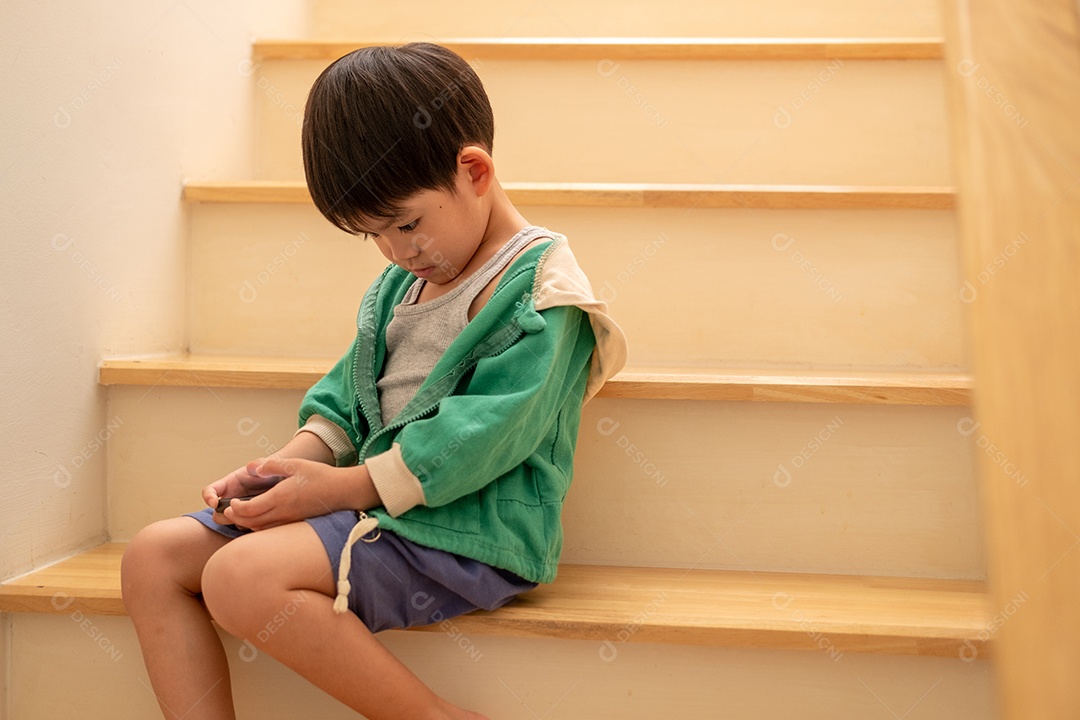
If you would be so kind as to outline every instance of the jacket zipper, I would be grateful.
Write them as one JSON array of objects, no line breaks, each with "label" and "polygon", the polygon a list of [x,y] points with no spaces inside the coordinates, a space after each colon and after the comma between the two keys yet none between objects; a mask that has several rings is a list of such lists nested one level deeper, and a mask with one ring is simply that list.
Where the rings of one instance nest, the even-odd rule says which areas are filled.
[{"label": "jacket zipper", "polygon": [[[516,315],[514,319],[515,330],[509,338],[494,351],[473,358],[464,365],[459,364],[457,368],[441,377],[436,383],[440,383],[456,373],[458,381],[481,360],[499,356],[515,344],[525,333],[518,325]],[[422,410],[403,419],[399,419],[371,434],[360,450],[360,456],[366,458],[366,450],[378,437],[390,431],[401,428],[426,415],[436,408],[446,395],[442,395],[434,402]],[[357,401],[363,410],[363,400],[357,391]],[[370,371],[374,373],[373,366]]]}]

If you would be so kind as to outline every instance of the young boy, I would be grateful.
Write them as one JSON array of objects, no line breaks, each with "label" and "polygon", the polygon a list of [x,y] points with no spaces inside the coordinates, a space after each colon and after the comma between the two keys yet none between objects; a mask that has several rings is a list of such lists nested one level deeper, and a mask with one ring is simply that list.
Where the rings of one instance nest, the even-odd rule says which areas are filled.
[{"label": "young boy", "polygon": [[625,361],[624,337],[592,293],[563,236],[530,225],[513,206],[494,175],[492,111],[480,81],[465,61],[439,45],[420,44],[362,49],[335,62],[315,82],[308,101],[302,134],[308,188],[319,210],[340,229],[369,236],[392,263],[367,291],[360,306],[356,342],[329,373],[307,392],[300,409],[300,430],[277,454],[250,463],[203,489],[206,511],[149,525],[132,540],[122,562],[123,593],[161,709],[167,718],[234,718],[227,659],[211,620],[287,665],[367,718],[483,718],[437,697],[373,637],[379,630],[425,624],[479,608],[494,609],[555,575],[562,542],[560,511],[570,481],[581,407]]}]

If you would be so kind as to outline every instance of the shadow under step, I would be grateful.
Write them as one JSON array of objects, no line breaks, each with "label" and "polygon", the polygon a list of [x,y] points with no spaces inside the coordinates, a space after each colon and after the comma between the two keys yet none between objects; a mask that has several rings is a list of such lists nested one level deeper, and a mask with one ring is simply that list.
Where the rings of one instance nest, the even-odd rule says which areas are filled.
[{"label": "shadow under step", "polygon": [[[455,626],[467,633],[592,640],[613,646],[627,641],[779,649],[819,649],[834,654],[851,652],[948,657],[989,657],[985,629],[990,619],[989,600],[983,582],[908,578],[571,565],[563,565],[555,582],[542,586],[497,611],[474,613],[454,619]],[[125,544],[116,543],[99,546],[54,565],[0,585],[0,612],[125,615],[120,588],[120,562]],[[439,630],[438,624],[416,630]]]}]

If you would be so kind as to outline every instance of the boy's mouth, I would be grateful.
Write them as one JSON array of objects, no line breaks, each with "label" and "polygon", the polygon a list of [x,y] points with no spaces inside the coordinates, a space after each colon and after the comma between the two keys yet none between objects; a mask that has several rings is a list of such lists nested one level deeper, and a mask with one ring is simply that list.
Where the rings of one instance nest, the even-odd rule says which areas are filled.
[{"label": "boy's mouth", "polygon": [[419,268],[411,269],[410,268],[410,272],[420,278],[425,278],[434,272],[435,267],[431,266]]}]

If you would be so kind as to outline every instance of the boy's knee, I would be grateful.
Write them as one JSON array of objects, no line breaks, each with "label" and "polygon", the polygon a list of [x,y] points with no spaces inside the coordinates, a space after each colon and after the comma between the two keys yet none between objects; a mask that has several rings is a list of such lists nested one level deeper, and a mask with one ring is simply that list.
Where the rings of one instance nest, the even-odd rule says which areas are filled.
[{"label": "boy's knee", "polygon": [[161,521],[148,526],[139,531],[127,545],[121,561],[121,587],[124,600],[128,605],[142,593],[152,593],[160,591],[161,584],[169,582],[170,576],[169,558],[173,553],[172,546],[176,541],[176,534],[169,525],[168,521]]},{"label": "boy's knee", "polygon": [[253,615],[256,591],[265,583],[265,576],[260,580],[259,559],[258,554],[250,551],[248,542],[241,542],[242,538],[224,547],[210,558],[203,569],[201,582],[204,603],[213,618],[225,631],[242,638],[248,634],[247,622]]},{"label": "boy's knee", "polygon": [[199,592],[199,581],[205,559],[225,540],[212,534],[197,522],[186,518],[173,518],[154,523],[140,530],[132,539],[125,550],[121,564],[121,587],[124,600],[130,612],[132,603],[144,597],[152,598],[162,593],[173,591],[194,594]]}]

